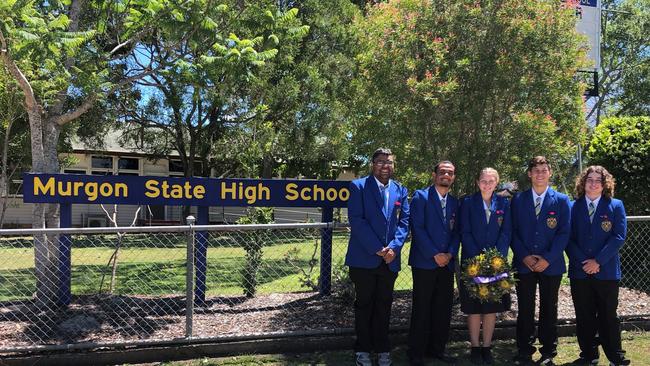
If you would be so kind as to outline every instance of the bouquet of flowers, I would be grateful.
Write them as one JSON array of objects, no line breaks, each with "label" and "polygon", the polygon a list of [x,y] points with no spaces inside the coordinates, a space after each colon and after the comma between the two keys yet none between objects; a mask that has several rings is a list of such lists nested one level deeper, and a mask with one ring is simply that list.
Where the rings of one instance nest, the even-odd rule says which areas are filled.
[{"label": "bouquet of flowers", "polygon": [[489,302],[496,302],[500,301],[503,295],[508,293],[515,284],[514,272],[507,260],[494,247],[476,256],[464,261],[461,277],[470,297],[477,299],[482,303]]}]

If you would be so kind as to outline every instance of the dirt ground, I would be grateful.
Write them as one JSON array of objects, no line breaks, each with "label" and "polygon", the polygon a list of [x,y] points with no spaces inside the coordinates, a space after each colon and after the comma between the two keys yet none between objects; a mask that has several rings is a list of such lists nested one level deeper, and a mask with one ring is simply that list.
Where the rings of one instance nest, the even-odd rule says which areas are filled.
[{"label": "dirt ground", "polygon": [[[185,299],[181,297],[148,297],[94,296],[74,297],[71,306],[54,310],[42,310],[30,302],[0,304],[0,350],[30,346],[88,342],[105,343],[157,340],[170,340],[185,337]],[[250,299],[243,297],[220,297],[207,299],[206,303],[195,308],[193,323],[193,337],[231,337],[275,333],[345,329],[353,327],[352,300],[334,296],[322,297],[312,292],[261,295]],[[650,317],[650,294],[621,287],[619,299],[619,316],[629,316]],[[398,327],[408,327],[411,306],[410,291],[396,292],[390,325]],[[559,320],[575,318],[569,286],[561,286],[559,298]],[[512,309],[498,315],[498,321],[511,321],[516,320],[517,298],[512,294]],[[453,323],[464,323],[464,317],[460,311],[460,306],[456,303],[453,310]]]}]

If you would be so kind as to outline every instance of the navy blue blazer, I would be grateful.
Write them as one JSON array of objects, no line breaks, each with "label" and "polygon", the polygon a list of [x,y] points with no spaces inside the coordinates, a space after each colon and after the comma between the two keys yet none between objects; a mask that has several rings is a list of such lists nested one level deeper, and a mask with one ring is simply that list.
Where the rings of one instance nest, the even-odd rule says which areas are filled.
[{"label": "navy blue blazer", "polygon": [[619,200],[601,197],[593,217],[593,222],[589,221],[586,199],[582,196],[574,204],[571,216],[571,231],[570,240],[566,250],[569,260],[569,278],[582,279],[589,277],[582,269],[583,261],[589,259],[594,259],[600,264],[600,271],[593,276],[597,279],[606,280],[621,280],[621,271],[619,251],[625,242],[627,228],[626,215],[623,203]]},{"label": "navy blue blazer", "polygon": [[543,273],[547,275],[560,275],[567,271],[564,256],[564,251],[568,243],[570,234],[570,202],[567,195],[557,192],[549,187],[541,207],[540,215],[536,219],[532,191],[531,189],[520,193],[514,197],[511,204],[513,236],[511,246],[514,254],[513,265],[519,273],[528,273],[532,272],[522,262],[523,258],[529,255],[540,255],[550,263]]},{"label": "navy blue blazer", "polygon": [[479,254],[485,249],[496,248],[503,256],[507,258],[511,237],[511,223],[510,201],[505,197],[501,197],[493,194],[490,207],[489,208],[491,213],[489,223],[486,218],[481,193],[479,192],[465,198],[461,206],[461,240],[462,246],[461,263],[466,259],[471,258]]},{"label": "navy blue blazer", "polygon": [[397,256],[389,265],[390,270],[397,273],[401,268],[401,250],[408,235],[409,225],[409,213],[408,190],[395,181],[391,181],[389,188],[389,200],[388,205],[389,211],[387,216],[383,213],[384,201],[374,176],[367,176],[350,182],[350,196],[348,202],[348,217],[351,230],[345,264],[351,267],[364,268],[377,268],[384,259],[376,254],[385,247],[391,248]]},{"label": "navy blue blazer", "polygon": [[[457,220],[457,213],[459,204],[457,199],[449,194],[447,195],[446,214],[447,220],[443,219],[441,203],[435,188],[432,186],[425,189],[417,190],[413,196],[411,203],[411,219],[412,239],[410,251],[409,263],[412,267],[422,269],[434,269],[438,267],[433,257],[439,253],[449,253],[455,258],[458,254],[460,239]],[[452,270],[455,261],[451,260],[447,268]]]}]

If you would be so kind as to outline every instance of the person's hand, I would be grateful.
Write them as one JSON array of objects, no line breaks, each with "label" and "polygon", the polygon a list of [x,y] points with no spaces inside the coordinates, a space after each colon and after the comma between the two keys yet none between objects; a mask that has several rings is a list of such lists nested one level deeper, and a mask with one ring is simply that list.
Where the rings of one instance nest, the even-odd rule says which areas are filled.
[{"label": "person's hand", "polygon": [[582,269],[588,274],[595,274],[599,272],[600,268],[600,266],[598,262],[594,259],[589,259],[582,262],[583,266]]},{"label": "person's hand", "polygon": [[537,256],[531,255],[527,255],[529,256],[524,257],[522,261],[526,266],[529,270],[534,271],[533,266],[537,263],[538,259]]},{"label": "person's hand", "polygon": [[537,259],[536,263],[532,266],[533,271],[538,272],[543,272],[550,264],[547,260],[540,256],[535,255],[536,260]]},{"label": "person's hand", "polygon": [[376,256],[377,255],[383,258],[385,256],[389,249],[388,247],[384,247],[383,249],[377,252],[376,251]]},{"label": "person's hand", "polygon": [[434,260],[439,267],[442,267],[447,266],[451,257],[452,256],[448,253],[439,253],[434,256]]},{"label": "person's hand", "polygon": [[391,249],[389,247],[386,253],[383,257],[383,261],[384,260],[386,264],[390,264],[395,258],[396,256],[396,253]]}]

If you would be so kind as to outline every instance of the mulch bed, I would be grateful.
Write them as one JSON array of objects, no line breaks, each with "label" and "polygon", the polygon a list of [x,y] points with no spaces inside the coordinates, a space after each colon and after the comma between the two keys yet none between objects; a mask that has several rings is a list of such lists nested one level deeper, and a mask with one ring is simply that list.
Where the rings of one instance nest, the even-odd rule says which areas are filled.
[{"label": "mulch bed", "polygon": [[[31,302],[0,304],[0,350],[30,346],[88,342],[105,343],[182,339],[185,334],[185,300],[181,297],[158,297],[154,298],[96,295],[74,297],[71,305],[66,308],[51,310],[41,310]],[[351,300],[334,296],[322,297],[312,292],[298,293],[268,294],[248,299],[244,297],[220,297],[208,299],[204,305],[195,308],[193,327],[194,337],[232,337],[290,332],[328,331],[353,328],[353,313]],[[618,315],[646,317],[650,316],[650,294],[625,288],[620,288]],[[410,292],[404,291],[395,293],[391,322],[392,327],[408,327],[411,305]],[[559,298],[559,319],[571,319],[575,317],[569,287],[561,286]],[[516,320],[517,298],[512,294],[512,310],[499,314],[498,321],[512,321]],[[452,322],[461,324],[465,321],[458,304],[454,304]]]}]

